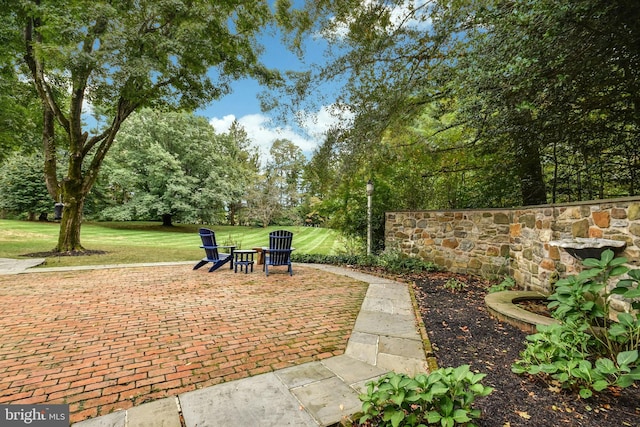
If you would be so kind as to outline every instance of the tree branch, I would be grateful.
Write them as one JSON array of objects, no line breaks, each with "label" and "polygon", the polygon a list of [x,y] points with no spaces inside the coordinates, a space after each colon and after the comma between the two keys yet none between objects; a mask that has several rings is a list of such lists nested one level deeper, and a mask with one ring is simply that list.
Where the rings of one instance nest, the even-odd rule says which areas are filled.
[{"label": "tree branch", "polygon": [[46,81],[44,70],[44,65],[43,61],[38,60],[33,50],[33,44],[42,42],[41,34],[37,30],[40,25],[40,20],[36,18],[32,18],[27,21],[24,33],[26,52],[24,58],[27,65],[31,72],[35,86],[43,102],[43,107],[49,109],[60,124],[69,133],[69,122],[62,112],[56,102],[49,86]]}]

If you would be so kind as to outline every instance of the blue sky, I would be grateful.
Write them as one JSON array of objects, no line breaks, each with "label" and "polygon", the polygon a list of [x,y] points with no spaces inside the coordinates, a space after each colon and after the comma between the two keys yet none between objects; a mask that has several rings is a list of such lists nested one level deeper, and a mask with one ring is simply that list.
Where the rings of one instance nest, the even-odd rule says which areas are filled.
[{"label": "blue sky", "polygon": [[[217,132],[227,131],[233,120],[237,119],[244,128],[254,145],[259,147],[262,153],[266,155],[274,139],[288,139],[301,148],[305,155],[310,156],[316,146],[322,142],[322,134],[336,120],[328,112],[327,106],[321,107],[316,111],[311,112],[311,120],[305,125],[299,126],[293,117],[286,123],[276,122],[274,113],[262,113],[258,96],[264,89],[256,82],[250,78],[235,82],[232,86],[232,93],[196,112],[207,118]],[[317,63],[322,63],[324,48],[321,41],[309,40],[306,45],[304,63],[286,49],[277,37],[271,36],[265,36],[261,40],[266,49],[261,58],[267,67],[276,68],[282,71],[306,69],[306,64]],[[324,92],[331,92],[337,90],[337,85],[327,83]]]},{"label": "blue sky", "polygon": [[[274,139],[288,139],[297,145],[308,157],[323,140],[323,133],[340,120],[329,113],[333,101],[332,97],[339,89],[339,83],[327,83],[320,89],[327,98],[326,104],[319,106],[316,111],[304,111],[308,119],[301,127],[297,126],[293,118],[286,124],[277,123],[269,113],[262,113],[257,96],[262,90],[256,82],[249,80],[245,80],[234,83],[232,93],[197,112],[206,117],[218,133],[226,131],[235,118],[241,123],[255,145],[260,147],[262,152],[266,154]],[[399,4],[393,5],[389,11],[392,21],[396,25],[411,26],[417,29],[427,31],[431,24],[429,19],[425,19],[427,10],[423,7],[429,3],[422,0],[404,0]],[[284,71],[288,69],[301,70],[304,66],[295,55],[286,50],[277,37],[270,36],[261,38],[266,50],[262,58],[266,65]],[[305,51],[305,64],[323,63],[323,55],[325,51],[324,39],[316,39],[312,37],[306,40]],[[411,11],[418,11],[417,17],[423,19],[407,19]],[[343,31],[339,28],[335,28],[337,36]],[[365,5],[372,0],[362,0]]]}]

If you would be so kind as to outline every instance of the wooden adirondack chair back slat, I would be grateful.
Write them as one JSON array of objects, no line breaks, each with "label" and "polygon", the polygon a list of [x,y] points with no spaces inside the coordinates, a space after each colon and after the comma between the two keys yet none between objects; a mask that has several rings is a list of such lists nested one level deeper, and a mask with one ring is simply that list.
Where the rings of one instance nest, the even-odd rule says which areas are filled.
[{"label": "wooden adirondack chair back slat", "polygon": [[212,230],[202,228],[198,230],[202,240],[202,241],[206,256],[210,260],[220,260],[219,256],[215,235]]},{"label": "wooden adirondack chair back slat", "polygon": [[277,230],[269,234],[269,265],[288,265],[290,262],[291,249],[293,233],[285,230]]},{"label": "wooden adirondack chair back slat", "polygon": [[[193,269],[196,270],[209,263],[214,263],[209,270],[209,272],[213,272],[228,262],[230,263],[230,268],[233,268],[233,259],[235,246],[218,246],[215,238],[215,234],[212,230],[200,227],[199,232],[202,242],[202,247],[205,251],[206,256],[195,265]],[[223,253],[226,248],[231,253]],[[219,247],[224,251],[219,253]]]}]

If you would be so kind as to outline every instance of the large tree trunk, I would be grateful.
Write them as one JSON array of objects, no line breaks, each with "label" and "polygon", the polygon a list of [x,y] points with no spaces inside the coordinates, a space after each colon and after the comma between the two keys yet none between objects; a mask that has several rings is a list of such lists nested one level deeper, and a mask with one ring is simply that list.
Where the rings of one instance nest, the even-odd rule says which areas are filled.
[{"label": "large tree trunk", "polygon": [[524,206],[537,205],[547,203],[546,187],[544,179],[542,164],[540,154],[540,145],[534,140],[532,140],[530,135],[521,135],[516,145],[515,159],[519,169],[520,182],[522,202]]},{"label": "large tree trunk", "polygon": [[234,226],[236,225],[236,203],[230,203],[229,208],[229,212],[228,219],[229,225]]},{"label": "large tree trunk", "polygon": [[522,169],[521,178],[521,193],[524,206],[547,204],[546,189],[542,173],[542,168],[539,157],[536,152],[537,163],[534,159],[529,159],[521,165]]},{"label": "large tree trunk", "polygon": [[64,204],[62,218],[60,222],[60,229],[59,233],[58,244],[55,250],[59,252],[80,251],[84,251],[80,238],[81,225],[86,194],[83,195],[82,186],[78,184],[74,185],[71,181],[63,181]]},{"label": "large tree trunk", "polygon": [[237,222],[237,219],[238,215],[242,208],[242,202],[240,201],[238,202],[234,202],[230,203],[229,208],[229,212],[228,219],[229,225],[235,226]]}]

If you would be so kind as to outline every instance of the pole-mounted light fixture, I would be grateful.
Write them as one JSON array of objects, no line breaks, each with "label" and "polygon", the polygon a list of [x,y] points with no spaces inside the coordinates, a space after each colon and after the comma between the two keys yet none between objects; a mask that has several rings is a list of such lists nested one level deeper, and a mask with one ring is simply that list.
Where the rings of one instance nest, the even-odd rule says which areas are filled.
[{"label": "pole-mounted light fixture", "polygon": [[372,231],[372,195],[374,190],[374,186],[372,181],[373,180],[369,179],[366,185],[367,199],[367,256],[371,255]]}]

